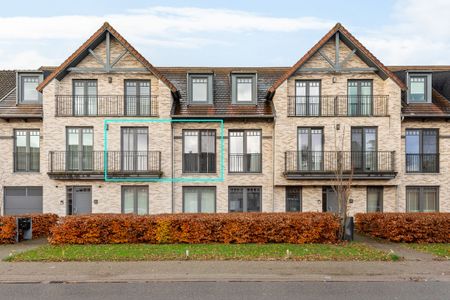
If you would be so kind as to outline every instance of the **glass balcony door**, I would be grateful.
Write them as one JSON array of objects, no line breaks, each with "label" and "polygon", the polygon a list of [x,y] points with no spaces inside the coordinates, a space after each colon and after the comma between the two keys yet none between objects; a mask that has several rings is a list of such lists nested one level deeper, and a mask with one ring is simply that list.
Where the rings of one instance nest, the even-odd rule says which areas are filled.
[{"label": "glass balcony door", "polygon": [[298,128],[298,141],[297,164],[297,170],[302,171],[318,171],[323,170],[323,128]]},{"label": "glass balcony door", "polygon": [[148,127],[123,127],[121,135],[122,137],[122,146],[121,157],[122,165],[121,167],[123,171],[144,171],[148,170]]},{"label": "glass balcony door", "polygon": [[97,80],[73,80],[73,114],[77,116],[82,116],[97,115]]},{"label": "glass balcony door", "polygon": [[297,80],[295,83],[295,91],[296,95],[295,108],[295,114],[298,116],[316,116],[320,115],[320,80]]},{"label": "glass balcony door", "polygon": [[129,116],[149,116],[151,113],[150,82],[149,80],[125,80],[125,114]]},{"label": "glass balcony door", "polygon": [[373,107],[372,80],[348,80],[348,116],[368,116],[372,115]]},{"label": "glass balcony door", "polygon": [[66,159],[66,166],[67,170],[74,171],[88,171],[93,170],[93,128],[67,128],[66,135],[67,144]]},{"label": "glass balcony door", "polygon": [[360,172],[377,171],[377,128],[367,127],[365,128],[352,128],[351,135],[351,151],[352,167],[355,172]]}]

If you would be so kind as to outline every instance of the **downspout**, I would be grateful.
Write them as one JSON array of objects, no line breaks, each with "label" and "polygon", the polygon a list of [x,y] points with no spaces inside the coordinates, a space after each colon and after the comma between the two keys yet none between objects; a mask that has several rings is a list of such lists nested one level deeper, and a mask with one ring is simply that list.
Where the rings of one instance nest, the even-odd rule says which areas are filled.
[{"label": "downspout", "polygon": [[174,179],[174,131],[173,122],[170,122],[171,126],[171,174],[172,178],[171,183],[171,212],[174,213],[175,213],[175,205],[174,200],[175,202],[174,193],[174,186],[175,188],[173,177]]}]

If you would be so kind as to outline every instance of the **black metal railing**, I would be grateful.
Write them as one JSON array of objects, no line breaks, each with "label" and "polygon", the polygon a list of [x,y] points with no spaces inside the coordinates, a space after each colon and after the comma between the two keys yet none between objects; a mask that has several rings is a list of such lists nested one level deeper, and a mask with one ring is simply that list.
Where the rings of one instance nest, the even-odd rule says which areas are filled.
[{"label": "black metal railing", "polygon": [[363,174],[389,172],[394,172],[394,151],[369,151],[365,152],[357,151],[287,151],[285,154],[285,173],[334,173],[341,170],[345,173]]},{"label": "black metal railing", "polygon": [[406,173],[439,173],[439,154],[406,154]]},{"label": "black metal railing", "polygon": [[13,152],[13,156],[14,172],[39,172],[40,168],[40,152],[39,150],[37,151],[19,151]]},{"label": "black metal railing", "polygon": [[259,153],[251,153],[247,154],[229,154],[229,173],[260,173],[262,170],[262,155]]},{"label": "black metal railing", "polygon": [[140,95],[142,96],[108,95],[84,95],[80,96],[74,95],[56,95],[55,112],[57,117],[80,116],[107,116],[111,117],[132,116],[158,116],[158,104],[156,95],[148,96]]},{"label": "black metal railing", "polygon": [[184,173],[216,173],[216,153],[183,153],[183,160],[182,164]]},{"label": "black metal railing", "polygon": [[353,95],[337,95],[333,96],[288,96],[288,116],[348,116],[352,117],[369,116],[388,116],[388,103],[389,95],[383,95],[357,96]]},{"label": "black metal railing", "polygon": [[[96,174],[103,173],[105,169],[105,151],[51,151],[49,154],[49,173],[68,174],[74,173],[77,174]],[[117,173],[120,174],[136,174],[161,173],[161,152],[157,151],[106,151],[106,157],[107,171],[111,174]]]}]

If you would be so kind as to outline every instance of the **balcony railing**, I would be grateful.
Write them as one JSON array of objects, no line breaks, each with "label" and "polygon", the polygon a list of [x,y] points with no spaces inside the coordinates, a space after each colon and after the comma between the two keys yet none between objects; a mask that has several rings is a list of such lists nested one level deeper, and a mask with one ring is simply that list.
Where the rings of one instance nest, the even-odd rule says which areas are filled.
[{"label": "balcony railing", "polygon": [[288,116],[347,116],[352,117],[375,116],[388,116],[388,103],[389,95],[383,95],[359,96],[347,95],[338,95],[334,96],[288,96]]},{"label": "balcony railing", "polygon": [[229,154],[229,173],[260,173],[262,170],[262,157],[260,153],[251,153],[247,154]]},{"label": "balcony railing", "polygon": [[39,150],[37,151],[18,151],[13,153],[14,168],[14,172],[39,172],[40,168],[40,152]]},{"label": "balcony railing", "polygon": [[439,154],[406,154],[406,173],[439,173]]},{"label": "balcony railing", "polygon": [[158,116],[158,104],[156,95],[149,96],[101,95],[90,96],[88,95],[79,96],[73,95],[56,95],[56,99],[55,108],[57,117],[82,116],[98,116],[111,117],[134,116]]},{"label": "balcony railing", "polygon": [[104,176],[105,162],[106,161],[108,176],[111,177],[117,176],[132,177],[144,176],[149,177],[159,177],[162,175],[161,168],[161,152],[157,151],[107,151],[105,156],[105,151],[53,151],[49,153],[49,175],[53,177],[71,177],[76,176],[91,177],[94,179]]},{"label": "balcony railing", "polygon": [[288,179],[319,178],[331,178],[335,177],[337,172],[342,170],[343,175],[347,177],[360,178],[379,177],[384,178],[388,177],[390,178],[395,177],[394,158],[395,152],[385,151],[369,151],[365,152],[357,151],[287,151],[285,154],[285,174]]},{"label": "balcony railing", "polygon": [[183,173],[216,173],[216,153],[183,153]]}]

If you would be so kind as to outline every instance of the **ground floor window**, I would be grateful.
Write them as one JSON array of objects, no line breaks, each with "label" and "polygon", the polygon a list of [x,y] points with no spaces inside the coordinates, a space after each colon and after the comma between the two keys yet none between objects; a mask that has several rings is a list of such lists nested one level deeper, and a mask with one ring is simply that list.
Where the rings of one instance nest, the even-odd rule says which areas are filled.
[{"label": "ground floor window", "polygon": [[383,210],[383,187],[368,187],[367,190],[367,212],[382,212]]},{"label": "ground floor window", "polygon": [[294,186],[292,187],[286,187],[286,211],[289,212],[298,212],[302,210],[301,195],[301,191],[302,193],[301,187]]},{"label": "ground floor window", "polygon": [[216,209],[216,187],[183,187],[183,212],[188,213],[214,213]]},{"label": "ground floor window", "polygon": [[122,186],[122,213],[132,213],[142,215],[148,213],[148,186]]},{"label": "ground floor window", "polygon": [[438,211],[439,195],[439,187],[419,186],[412,187],[406,187],[406,208],[408,212],[433,212]]},{"label": "ground floor window", "polygon": [[229,212],[261,212],[261,187],[229,187]]}]

